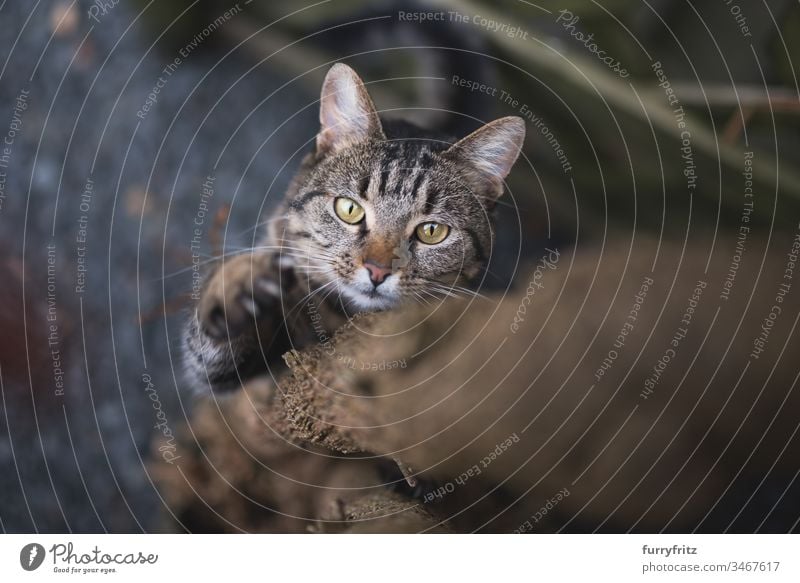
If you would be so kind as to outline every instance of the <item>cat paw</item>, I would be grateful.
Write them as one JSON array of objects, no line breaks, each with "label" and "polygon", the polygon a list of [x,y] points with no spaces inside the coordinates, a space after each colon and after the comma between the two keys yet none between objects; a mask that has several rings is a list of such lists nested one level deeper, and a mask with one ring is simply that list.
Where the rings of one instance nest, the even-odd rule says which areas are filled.
[{"label": "cat paw", "polygon": [[225,260],[223,264],[211,277],[205,287],[198,305],[198,320],[203,331],[213,339],[220,340],[237,337],[246,331],[254,329],[257,323],[265,318],[275,315],[280,308],[281,288],[279,284],[278,273],[273,271],[267,257],[250,254],[243,254]]}]

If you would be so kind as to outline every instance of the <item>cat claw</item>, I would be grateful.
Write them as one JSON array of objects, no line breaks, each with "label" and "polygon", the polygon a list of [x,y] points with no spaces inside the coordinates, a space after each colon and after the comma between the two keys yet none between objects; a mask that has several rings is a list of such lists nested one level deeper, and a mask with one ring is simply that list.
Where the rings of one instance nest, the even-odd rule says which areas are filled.
[{"label": "cat claw", "polygon": [[254,318],[259,318],[260,311],[258,304],[251,298],[245,296],[240,298],[240,302],[243,308]]},{"label": "cat claw", "polygon": [[265,303],[270,300],[273,301],[281,297],[281,288],[272,278],[262,277],[255,281],[253,292],[254,299]]},{"label": "cat claw", "polygon": [[227,325],[227,321],[221,307],[217,307],[210,311],[204,321],[202,327],[204,332],[210,337],[220,339],[226,337]]},{"label": "cat claw", "polygon": [[272,276],[259,275],[253,278],[250,258],[243,257],[225,266],[225,271],[215,275],[209,284],[210,288],[198,306],[198,319],[203,331],[210,337],[219,341],[235,338],[253,327],[278,306],[281,290]]},{"label": "cat claw", "polygon": [[417,484],[417,480],[411,467],[397,457],[392,457],[393,460],[401,472],[407,483],[413,489]]}]

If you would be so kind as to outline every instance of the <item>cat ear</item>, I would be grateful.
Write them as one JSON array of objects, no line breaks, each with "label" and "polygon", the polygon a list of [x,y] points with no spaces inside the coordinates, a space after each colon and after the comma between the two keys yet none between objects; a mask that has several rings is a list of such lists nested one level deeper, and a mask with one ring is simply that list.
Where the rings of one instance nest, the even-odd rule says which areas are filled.
[{"label": "cat ear", "polygon": [[470,165],[478,174],[482,178],[487,181],[498,197],[503,191],[503,181],[509,173],[519,155],[524,142],[526,132],[524,119],[516,116],[509,116],[492,121],[459,141],[452,146],[446,151],[447,155],[455,157],[461,162]]},{"label": "cat ear", "polygon": [[320,114],[321,129],[317,136],[317,153],[333,153],[369,139],[385,139],[377,113],[362,81],[351,67],[338,62],[328,71],[323,84],[321,97]]}]

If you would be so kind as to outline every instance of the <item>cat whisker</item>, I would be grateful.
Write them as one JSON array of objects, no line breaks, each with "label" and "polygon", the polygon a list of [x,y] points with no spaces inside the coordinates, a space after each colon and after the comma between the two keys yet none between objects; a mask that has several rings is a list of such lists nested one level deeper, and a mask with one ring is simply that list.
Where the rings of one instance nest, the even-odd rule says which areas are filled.
[{"label": "cat whisker", "polygon": [[426,294],[436,301],[440,300],[441,298],[437,296],[432,292],[426,289],[421,289],[420,292]]},{"label": "cat whisker", "polygon": [[443,289],[436,289],[435,292],[445,297],[450,297],[455,298],[459,297],[454,293],[449,290]]},{"label": "cat whisker", "polygon": [[420,292],[412,291],[413,296],[421,303],[425,305],[430,305],[430,302],[419,293]]},{"label": "cat whisker", "polygon": [[483,299],[489,301],[489,298],[478,292],[457,286],[434,285],[433,290],[448,297],[467,297]]},{"label": "cat whisker", "polygon": [[292,252],[301,254],[304,256],[312,256],[309,249],[300,247],[292,246],[285,244],[279,245],[265,245],[253,247],[248,249],[257,250],[273,250],[287,253]]},{"label": "cat whisker", "polygon": [[[174,277],[197,268],[199,266],[204,266],[214,262],[224,260],[228,258],[256,251],[269,251],[276,250],[281,251],[281,255],[295,259],[306,259],[315,257],[307,254],[305,249],[280,245],[261,245],[254,247],[237,247],[229,246],[230,251],[214,256],[210,256],[205,260],[198,263],[179,269],[154,280],[159,281]],[[332,255],[330,258],[335,259]]]},{"label": "cat whisker", "polygon": [[474,290],[467,288],[459,286],[452,286],[449,288],[457,293],[463,294],[469,297],[473,297],[491,301],[488,297]]},{"label": "cat whisker", "polygon": [[295,271],[302,274],[304,273],[306,274],[313,273],[317,274],[324,273],[331,273],[335,270],[331,269],[333,268],[317,266],[300,265],[295,267]]},{"label": "cat whisker", "polygon": [[491,301],[491,299],[477,291],[461,286],[454,284],[456,283],[446,284],[438,281],[422,278],[430,288],[439,293],[443,293],[449,297],[460,297],[458,296],[478,298]]},{"label": "cat whisker", "polygon": [[194,269],[197,267],[202,266],[231,257],[244,254],[250,250],[250,248],[244,248],[242,249],[236,249],[230,252],[214,256],[210,256],[205,260],[170,273],[163,276],[155,280],[156,281],[164,280],[181,274]]},{"label": "cat whisker", "polygon": [[288,215],[280,215],[257,223],[253,226],[246,229],[242,231],[232,234],[233,237],[237,237],[241,236],[277,221],[288,219]]},{"label": "cat whisker", "polygon": [[312,239],[302,239],[282,237],[276,237],[274,240],[278,242],[287,242],[291,244],[295,244],[299,241],[301,241],[305,244],[310,246],[313,245],[319,245],[316,241]]},{"label": "cat whisker", "polygon": [[334,281],[337,285],[326,293],[324,297],[320,300],[320,303],[324,303],[333,292],[334,291],[336,291],[340,293],[340,287],[338,284],[338,280],[334,280]]},{"label": "cat whisker", "polygon": [[293,256],[304,259],[309,260],[313,259],[320,260],[334,261],[337,260],[337,256],[328,253],[320,252],[308,249],[304,249],[302,250],[293,250]]},{"label": "cat whisker", "polygon": [[287,313],[285,317],[287,318],[291,317],[292,313],[298,310],[308,303],[313,297],[329,287],[338,284],[337,280],[332,280],[318,287],[311,291],[307,294],[301,299],[295,303]]}]

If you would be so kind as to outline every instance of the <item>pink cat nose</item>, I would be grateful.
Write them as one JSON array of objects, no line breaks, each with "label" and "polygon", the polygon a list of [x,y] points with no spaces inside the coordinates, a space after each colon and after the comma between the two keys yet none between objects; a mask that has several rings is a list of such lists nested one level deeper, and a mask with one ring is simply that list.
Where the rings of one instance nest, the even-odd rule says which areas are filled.
[{"label": "pink cat nose", "polygon": [[363,264],[369,273],[370,279],[374,287],[378,287],[391,273],[391,268],[387,268],[377,264],[369,260],[365,260]]}]

